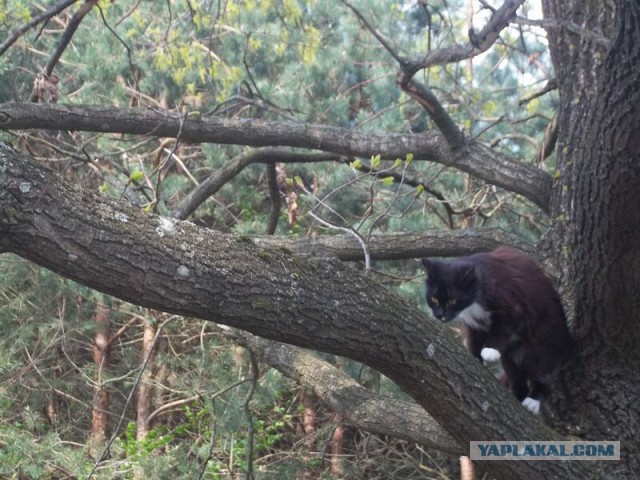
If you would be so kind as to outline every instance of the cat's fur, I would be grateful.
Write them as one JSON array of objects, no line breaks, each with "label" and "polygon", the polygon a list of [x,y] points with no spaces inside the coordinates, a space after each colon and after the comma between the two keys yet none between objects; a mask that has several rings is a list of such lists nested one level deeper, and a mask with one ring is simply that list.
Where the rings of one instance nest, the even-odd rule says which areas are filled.
[{"label": "cat's fur", "polygon": [[532,259],[522,252],[511,247],[501,247],[491,252],[476,254],[447,261],[428,259],[421,259],[427,273],[427,301],[434,315],[445,323],[457,318],[463,322],[467,348],[478,359],[488,361],[500,359],[504,372],[502,380],[524,406],[534,413],[538,413],[541,399],[550,393],[551,376],[556,367],[565,360],[571,349],[571,342],[562,305],[558,294],[550,281]]}]

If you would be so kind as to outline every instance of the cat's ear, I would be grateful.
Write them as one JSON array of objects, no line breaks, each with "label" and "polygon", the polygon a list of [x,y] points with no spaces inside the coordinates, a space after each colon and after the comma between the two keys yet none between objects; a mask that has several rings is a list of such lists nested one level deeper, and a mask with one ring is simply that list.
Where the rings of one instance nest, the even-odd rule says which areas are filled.
[{"label": "cat's ear", "polygon": [[422,265],[428,276],[431,276],[435,274],[436,268],[436,263],[431,260],[427,258],[422,258],[421,261]]},{"label": "cat's ear", "polygon": [[459,283],[470,283],[476,280],[477,278],[475,265],[469,264],[471,265],[464,265],[461,267],[458,279]]},{"label": "cat's ear", "polygon": [[427,276],[426,280],[428,285],[434,285],[437,281],[439,266],[439,262],[435,260],[431,260],[427,258],[420,259]]}]

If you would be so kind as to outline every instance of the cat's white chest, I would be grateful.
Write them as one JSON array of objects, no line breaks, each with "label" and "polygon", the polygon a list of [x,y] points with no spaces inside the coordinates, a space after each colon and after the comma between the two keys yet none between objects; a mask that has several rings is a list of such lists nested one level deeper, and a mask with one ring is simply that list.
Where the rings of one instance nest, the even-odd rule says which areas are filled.
[{"label": "cat's white chest", "polygon": [[479,303],[475,302],[470,305],[458,313],[455,318],[463,322],[467,326],[474,329],[484,330],[485,331],[490,328],[490,313],[486,310]]}]

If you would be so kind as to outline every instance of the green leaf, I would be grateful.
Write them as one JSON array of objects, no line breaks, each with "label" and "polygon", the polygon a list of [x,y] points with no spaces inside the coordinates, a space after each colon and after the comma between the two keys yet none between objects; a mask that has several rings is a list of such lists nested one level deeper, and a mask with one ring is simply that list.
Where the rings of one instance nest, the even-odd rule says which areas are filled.
[{"label": "green leaf", "polygon": [[414,154],[412,153],[407,153],[405,161],[406,161],[407,165],[409,165],[414,159]]},{"label": "green leaf", "polygon": [[394,181],[394,177],[390,176],[388,176],[382,179],[382,183],[387,186],[389,186],[393,185]]},{"label": "green leaf", "polygon": [[379,153],[378,155],[372,156],[371,161],[371,165],[373,168],[377,168],[380,166],[381,160]]},{"label": "green leaf", "polygon": [[419,184],[416,188],[416,194],[419,195],[424,191],[424,186],[421,184]]},{"label": "green leaf", "polygon": [[398,158],[394,163],[393,167],[391,167],[395,169],[398,168],[402,165],[402,160]]},{"label": "green leaf", "polygon": [[134,182],[139,182],[143,180],[145,176],[143,172],[139,170],[136,170],[132,172],[130,176],[130,180]]},{"label": "green leaf", "polygon": [[304,188],[304,184],[303,181],[300,176],[295,176],[294,179],[298,187],[299,186],[300,188]]},{"label": "green leaf", "polygon": [[362,162],[358,159],[353,160],[355,161],[350,162],[350,166],[355,169],[358,170],[362,169]]}]

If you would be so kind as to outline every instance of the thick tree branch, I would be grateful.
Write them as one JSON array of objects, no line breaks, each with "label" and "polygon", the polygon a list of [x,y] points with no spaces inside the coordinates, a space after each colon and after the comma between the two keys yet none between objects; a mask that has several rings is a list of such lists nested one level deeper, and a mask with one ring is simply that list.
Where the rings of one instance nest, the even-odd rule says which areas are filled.
[{"label": "thick tree branch", "polygon": [[[97,290],[143,306],[187,316],[196,317],[239,328],[267,338],[353,358],[385,374],[410,395],[461,444],[478,439],[510,440],[559,439],[563,438],[526,411],[456,340],[447,328],[429,320],[406,301],[376,283],[372,279],[336,260],[301,258],[282,248],[263,248],[247,237],[222,234],[184,222],[154,216],[86,191],[0,144],[0,250],[10,251]],[[496,462],[490,466],[494,475],[511,478],[589,478],[589,470],[578,462]]]},{"label": "thick tree branch", "polygon": [[202,142],[256,146],[287,146],[314,149],[350,156],[369,158],[377,154],[386,159],[405,158],[407,153],[413,153],[415,159],[432,161],[461,170],[502,188],[523,195],[543,210],[548,211],[552,180],[547,173],[537,168],[514,160],[488,148],[480,143],[470,140],[461,148],[453,151],[441,135],[433,133],[419,134],[377,134],[328,126],[291,122],[273,122],[250,119],[188,119],[181,123],[182,116],[149,110],[91,106],[69,106],[22,103],[0,104],[0,130],[21,129],[54,129],[136,134],[163,137],[180,137],[182,141],[198,143]]},{"label": "thick tree branch", "polygon": [[[446,257],[465,255],[493,249],[501,245],[511,245],[533,254],[533,246],[500,230],[485,228],[476,228],[472,229],[443,231],[408,232],[374,235],[365,239],[372,260],[396,260],[420,258],[429,256]],[[344,261],[359,261],[364,259],[362,249],[354,237],[349,235],[321,236],[300,238],[288,237],[274,237],[268,236],[255,236],[251,238],[257,245],[267,248],[279,247],[288,249],[300,256],[322,257],[331,256]]]},{"label": "thick tree branch", "polygon": [[464,135],[455,122],[446,111],[433,92],[427,87],[401,72],[398,76],[397,83],[403,91],[413,98],[425,109],[432,120],[442,133],[453,150],[463,147],[465,143],[465,139]]}]

